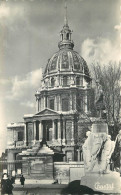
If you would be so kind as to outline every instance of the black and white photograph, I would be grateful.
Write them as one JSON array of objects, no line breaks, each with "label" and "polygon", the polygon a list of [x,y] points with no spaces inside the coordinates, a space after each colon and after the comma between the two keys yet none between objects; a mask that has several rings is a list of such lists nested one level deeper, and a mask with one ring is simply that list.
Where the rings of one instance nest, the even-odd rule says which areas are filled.
[{"label": "black and white photograph", "polygon": [[121,1],[119,0],[0,0],[0,191],[1,195],[5,194],[14,195],[70,195],[93,194],[121,194]]}]

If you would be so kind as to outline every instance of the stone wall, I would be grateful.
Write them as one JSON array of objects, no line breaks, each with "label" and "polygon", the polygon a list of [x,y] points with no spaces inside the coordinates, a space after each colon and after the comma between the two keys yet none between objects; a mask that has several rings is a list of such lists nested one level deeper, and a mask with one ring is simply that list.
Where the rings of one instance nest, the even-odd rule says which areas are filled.
[{"label": "stone wall", "polygon": [[23,157],[22,170],[22,172],[25,177],[25,178],[32,179],[30,178],[35,179],[53,179],[53,161],[52,156],[44,156],[40,157]]},{"label": "stone wall", "polygon": [[85,174],[84,169],[84,165],[83,161],[81,162],[77,162],[73,161],[75,162],[54,162],[54,179],[59,181],[57,182],[61,184],[66,184],[74,180],[81,180],[81,176],[82,178]]}]

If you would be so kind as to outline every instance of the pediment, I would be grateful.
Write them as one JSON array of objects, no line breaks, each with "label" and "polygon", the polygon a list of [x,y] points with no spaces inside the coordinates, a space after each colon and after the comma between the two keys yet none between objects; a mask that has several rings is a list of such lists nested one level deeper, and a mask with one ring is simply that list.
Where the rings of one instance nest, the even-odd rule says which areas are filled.
[{"label": "pediment", "polygon": [[34,115],[36,116],[40,116],[43,115],[41,116],[46,115],[59,115],[59,113],[50,109],[47,108],[41,111]]}]

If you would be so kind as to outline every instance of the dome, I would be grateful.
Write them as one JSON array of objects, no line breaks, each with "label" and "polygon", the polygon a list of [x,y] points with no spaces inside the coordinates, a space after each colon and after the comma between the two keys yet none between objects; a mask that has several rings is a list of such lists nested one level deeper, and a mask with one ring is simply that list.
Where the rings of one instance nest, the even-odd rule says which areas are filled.
[{"label": "dome", "polygon": [[43,75],[43,77],[59,74],[69,74],[69,72],[72,73],[83,74],[87,77],[90,78],[89,71],[86,61],[75,51],[73,50],[74,46],[74,43],[71,37],[72,33],[68,25],[67,17],[65,17],[65,22],[63,27],[61,31],[60,32],[60,40],[58,44],[59,50],[58,52],[57,52],[49,59]]},{"label": "dome", "polygon": [[89,72],[88,67],[86,62],[77,52],[72,49],[68,49],[65,48],[61,49],[52,56],[48,61],[48,63],[45,70],[44,75],[45,77],[48,74],[54,74],[59,71],[60,72],[70,72],[74,71],[73,72],[83,73],[88,76],[89,76]]}]

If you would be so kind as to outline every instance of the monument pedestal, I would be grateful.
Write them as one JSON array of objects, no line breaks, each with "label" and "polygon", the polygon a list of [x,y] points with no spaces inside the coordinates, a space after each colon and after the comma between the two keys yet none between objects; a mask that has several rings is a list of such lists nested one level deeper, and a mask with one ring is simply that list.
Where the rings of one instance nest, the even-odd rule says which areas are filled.
[{"label": "monument pedestal", "polygon": [[99,191],[105,193],[121,193],[121,179],[120,174],[116,172],[112,172],[105,174],[100,174],[92,172],[93,173],[86,173],[86,175],[85,176],[81,178],[81,182],[80,184],[88,187],[94,190],[95,191]]}]

